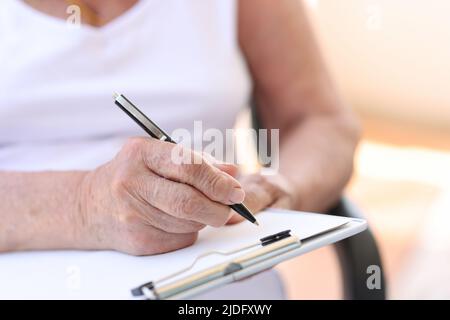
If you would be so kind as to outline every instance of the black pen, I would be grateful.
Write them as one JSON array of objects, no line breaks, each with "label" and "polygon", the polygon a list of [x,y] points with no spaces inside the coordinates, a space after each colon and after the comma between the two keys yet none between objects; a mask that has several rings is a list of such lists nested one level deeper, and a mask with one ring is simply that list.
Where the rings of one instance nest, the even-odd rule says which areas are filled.
[{"label": "black pen", "polygon": [[[145,131],[153,138],[172,143],[176,143],[171,137],[160,128],[122,94],[113,93],[113,97],[116,105],[121,109],[141,127]],[[238,204],[228,205],[240,215],[249,221],[257,225],[259,225],[257,221],[248,208],[242,203]]]}]

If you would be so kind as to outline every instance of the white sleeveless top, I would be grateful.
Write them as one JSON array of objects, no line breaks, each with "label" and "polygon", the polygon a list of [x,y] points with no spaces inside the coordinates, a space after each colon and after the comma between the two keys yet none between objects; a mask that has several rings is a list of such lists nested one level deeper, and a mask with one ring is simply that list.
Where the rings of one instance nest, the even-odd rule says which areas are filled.
[{"label": "white sleeveless top", "polygon": [[203,129],[216,128],[223,131],[233,127],[237,112],[247,104],[251,88],[248,72],[238,46],[236,24],[236,0],[142,0],[124,14],[100,29],[84,25],[79,28],[70,28],[64,20],[51,17],[37,11],[18,0],[1,0],[0,8],[0,170],[89,169],[111,159],[128,136],[145,135],[138,126],[113,104],[112,93],[116,91],[124,94],[133,101],[150,117],[169,133],[178,128],[193,129],[194,121],[202,120]]}]

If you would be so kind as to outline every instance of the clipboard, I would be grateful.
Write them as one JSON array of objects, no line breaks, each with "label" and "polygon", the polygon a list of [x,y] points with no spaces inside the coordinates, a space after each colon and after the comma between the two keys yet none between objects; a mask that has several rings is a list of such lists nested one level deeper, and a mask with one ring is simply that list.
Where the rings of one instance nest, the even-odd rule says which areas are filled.
[{"label": "clipboard", "polygon": [[[164,277],[141,285],[131,290],[133,296],[151,300],[180,299],[187,299],[224,285],[241,280],[273,267],[279,263],[301,255],[323,246],[334,243],[363,231],[368,227],[366,221],[361,219],[349,219],[335,226],[304,238],[299,237],[288,230],[265,236],[254,243],[226,252],[216,251],[207,252],[199,256],[188,266]],[[223,262],[195,272],[191,272],[197,262],[213,255],[221,255],[229,258]]]},{"label": "clipboard", "polygon": [[[171,252],[157,255],[137,257],[113,251],[83,251],[75,250],[37,251],[6,253],[0,255],[0,299],[102,299],[123,300],[133,298],[130,290],[148,282],[158,280],[188,267],[198,256],[213,251],[228,252],[257,243],[263,238],[287,230],[291,230],[290,234],[299,238],[302,242],[300,248],[278,255],[242,269],[182,292],[167,299],[195,298],[199,294],[224,285],[228,283],[249,277],[282,262],[351,236],[366,229],[366,222],[362,220],[330,215],[276,209],[270,208],[258,214],[259,228],[247,222],[219,228],[208,227],[200,231],[198,239],[194,245]],[[254,247],[231,256],[209,255],[197,263],[194,273],[236,258],[260,248]],[[180,278],[190,275],[182,273]],[[149,299],[143,295],[139,297]]]}]

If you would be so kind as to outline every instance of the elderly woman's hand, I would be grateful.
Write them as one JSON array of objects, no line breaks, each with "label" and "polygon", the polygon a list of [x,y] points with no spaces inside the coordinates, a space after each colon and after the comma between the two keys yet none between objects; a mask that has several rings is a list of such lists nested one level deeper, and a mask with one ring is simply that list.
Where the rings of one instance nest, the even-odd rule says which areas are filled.
[{"label": "elderly woman's hand", "polygon": [[206,225],[217,227],[224,225],[231,217],[231,209],[226,205],[243,202],[245,194],[239,182],[230,175],[195,152],[188,150],[193,164],[177,164],[173,158],[172,149],[179,146],[153,139],[141,138],[134,138],[129,140],[113,160],[86,175],[81,185],[80,198],[80,215],[77,224],[79,231],[78,241],[82,241],[87,248],[112,249],[136,255],[143,255],[161,253],[188,246],[195,242],[198,231]]},{"label": "elderly woman's hand", "polygon": [[[252,212],[257,213],[269,207],[284,209],[292,209],[294,203],[293,188],[289,181],[280,174],[272,175],[263,175],[258,173],[244,176],[240,180],[240,181],[245,191],[246,195],[244,203]],[[235,213],[229,219],[228,224],[234,224],[242,221],[245,219],[239,215]]]}]

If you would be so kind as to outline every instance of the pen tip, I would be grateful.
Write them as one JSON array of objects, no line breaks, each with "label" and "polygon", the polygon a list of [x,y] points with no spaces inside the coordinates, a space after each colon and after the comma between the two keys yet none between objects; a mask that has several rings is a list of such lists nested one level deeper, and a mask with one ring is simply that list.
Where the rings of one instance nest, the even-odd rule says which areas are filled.
[{"label": "pen tip", "polygon": [[259,226],[259,225],[258,221],[255,220],[254,224],[258,226]]},{"label": "pen tip", "polygon": [[116,99],[119,97],[119,94],[115,92],[113,94],[113,98]]}]

